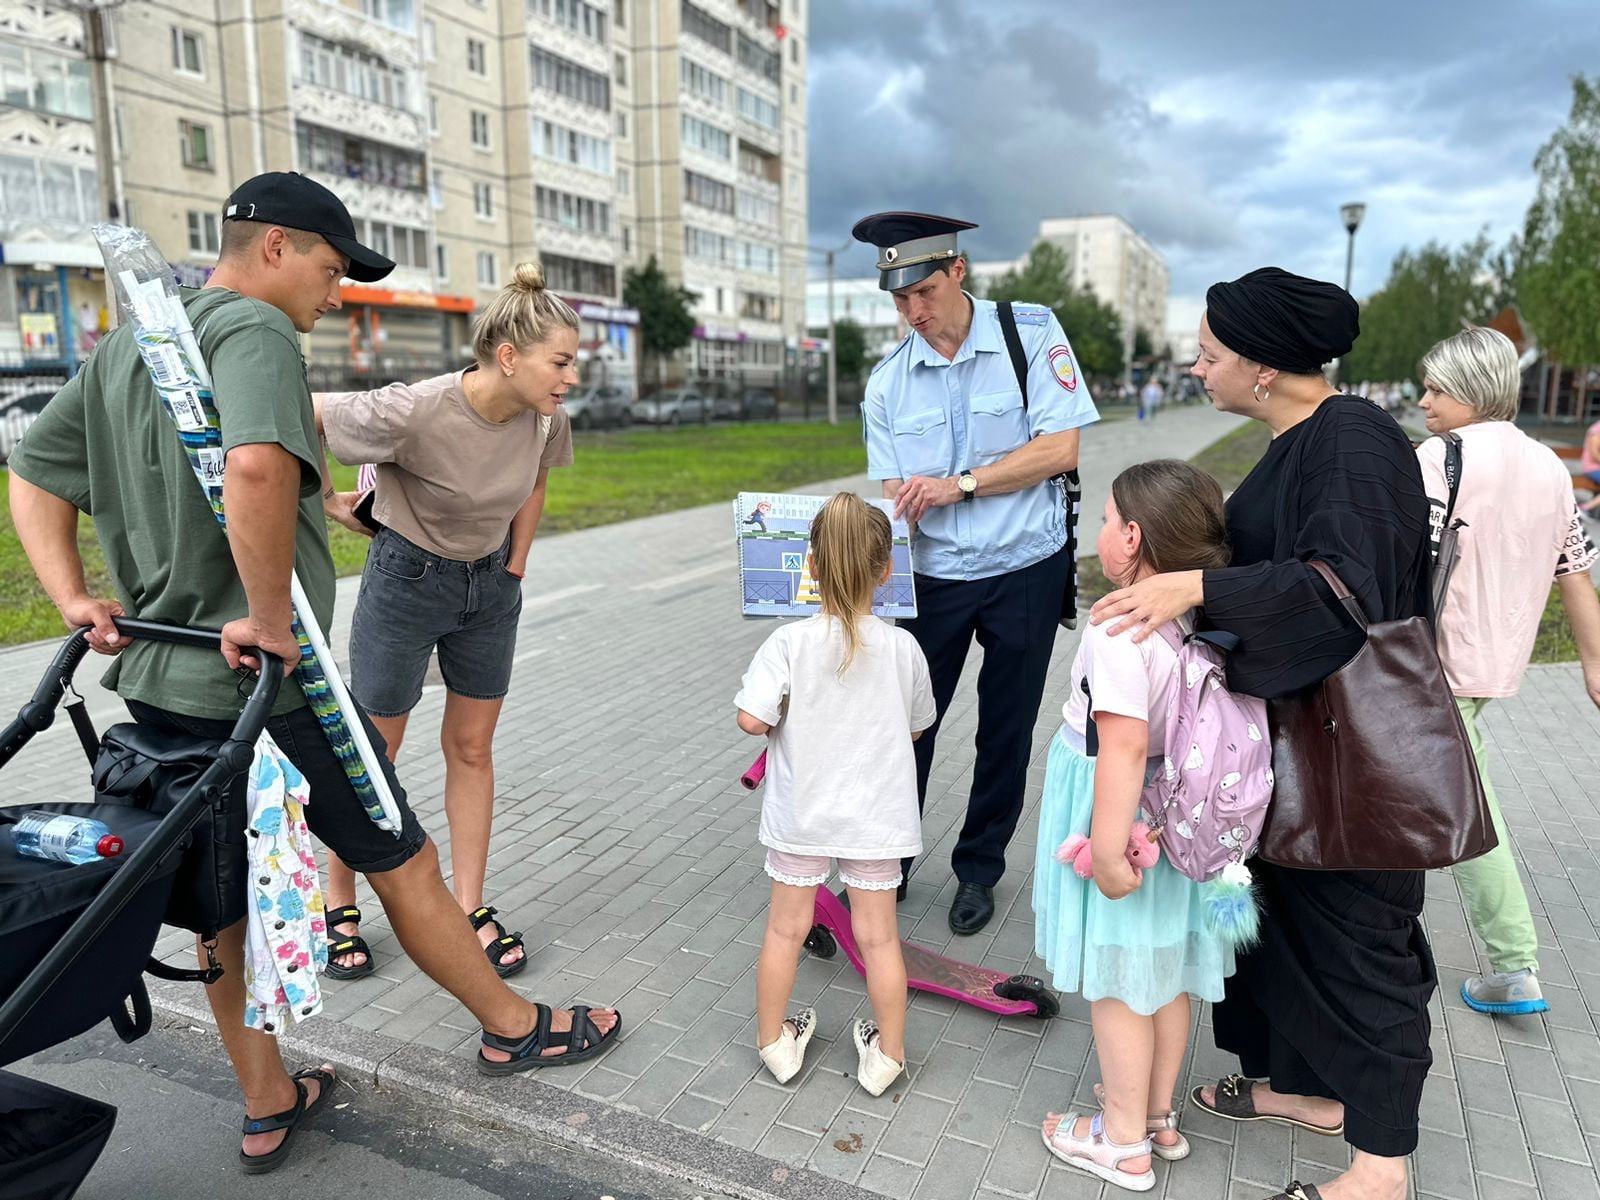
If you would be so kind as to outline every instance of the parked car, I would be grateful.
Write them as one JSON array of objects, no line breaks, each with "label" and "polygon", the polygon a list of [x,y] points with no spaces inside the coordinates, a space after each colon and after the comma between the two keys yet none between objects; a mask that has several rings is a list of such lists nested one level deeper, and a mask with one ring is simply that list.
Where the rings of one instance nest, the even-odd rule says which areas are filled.
[{"label": "parked car", "polygon": [[54,389],[27,391],[10,395],[0,395],[0,463],[6,462],[25,432],[55,393]]},{"label": "parked car", "polygon": [[634,388],[631,382],[614,381],[600,384],[584,384],[571,389],[562,401],[575,430],[600,429],[624,426],[629,422],[631,406],[634,400]]},{"label": "parked car", "polygon": [[637,422],[673,425],[706,421],[710,414],[710,402],[699,392],[690,388],[670,388],[635,402],[630,409],[632,419]]}]

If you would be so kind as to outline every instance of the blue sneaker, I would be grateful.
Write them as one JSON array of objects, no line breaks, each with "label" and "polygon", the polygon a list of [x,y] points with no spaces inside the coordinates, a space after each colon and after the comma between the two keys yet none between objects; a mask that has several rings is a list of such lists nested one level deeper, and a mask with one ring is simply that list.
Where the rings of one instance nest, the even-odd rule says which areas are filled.
[{"label": "blue sneaker", "polygon": [[1549,1006],[1543,996],[1533,969],[1526,968],[1518,971],[1497,973],[1469,978],[1462,984],[1461,995],[1464,1002],[1478,1012],[1506,1015],[1515,1015],[1545,1012]]}]

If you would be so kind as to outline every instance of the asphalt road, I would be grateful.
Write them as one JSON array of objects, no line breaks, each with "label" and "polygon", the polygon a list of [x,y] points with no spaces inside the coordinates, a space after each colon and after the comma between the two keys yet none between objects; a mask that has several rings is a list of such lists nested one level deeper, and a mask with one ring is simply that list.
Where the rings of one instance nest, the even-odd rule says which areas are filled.
[{"label": "asphalt road", "polygon": [[282,1169],[264,1176],[244,1177],[236,1163],[242,1104],[214,1033],[158,1017],[156,1030],[135,1044],[125,1046],[105,1025],[10,1069],[116,1105],[120,1111],[110,1140],[77,1200],[226,1200],[291,1195],[402,1200],[723,1200],[674,1180],[524,1137],[513,1142],[490,1124],[373,1089],[369,1081],[342,1081],[333,1103],[296,1134],[294,1155]]}]

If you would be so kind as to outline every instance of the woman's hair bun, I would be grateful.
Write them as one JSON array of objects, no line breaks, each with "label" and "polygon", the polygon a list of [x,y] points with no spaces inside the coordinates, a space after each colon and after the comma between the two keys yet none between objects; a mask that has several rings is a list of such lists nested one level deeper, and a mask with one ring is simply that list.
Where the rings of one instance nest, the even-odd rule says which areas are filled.
[{"label": "woman's hair bun", "polygon": [[532,293],[543,290],[546,286],[544,272],[539,264],[532,262],[523,262],[515,266],[510,286]]}]

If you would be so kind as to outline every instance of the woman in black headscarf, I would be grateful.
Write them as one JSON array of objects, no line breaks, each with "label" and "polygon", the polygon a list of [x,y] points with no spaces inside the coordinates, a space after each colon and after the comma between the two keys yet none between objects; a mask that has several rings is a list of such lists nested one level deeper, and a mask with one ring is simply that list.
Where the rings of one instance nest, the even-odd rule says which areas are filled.
[{"label": "woman in black headscarf", "polygon": [[[1242,638],[1226,666],[1233,689],[1271,700],[1315,685],[1354,656],[1365,640],[1308,562],[1319,558],[1333,567],[1374,622],[1429,615],[1428,502],[1414,452],[1394,420],[1363,399],[1331,393],[1322,366],[1349,350],[1359,332],[1357,304],[1343,289],[1269,267],[1209,289],[1193,371],[1217,408],[1263,421],[1273,433],[1269,449],[1226,504],[1233,567],[1153,576],[1096,603],[1092,617],[1140,640],[1168,620],[1199,604],[1208,623]],[[1415,1149],[1421,1092],[1431,1061],[1427,1004],[1436,984],[1435,966],[1419,918],[1425,892],[1422,872],[1299,871],[1255,861],[1253,868],[1264,913],[1262,941],[1239,961],[1213,1022],[1218,1047],[1239,1055],[1243,1073],[1192,1093],[1199,1108],[1233,1120],[1267,1119],[1346,1139],[1355,1150],[1350,1170],[1322,1188],[1294,1183],[1274,1200],[1405,1200],[1407,1156]]]}]

